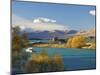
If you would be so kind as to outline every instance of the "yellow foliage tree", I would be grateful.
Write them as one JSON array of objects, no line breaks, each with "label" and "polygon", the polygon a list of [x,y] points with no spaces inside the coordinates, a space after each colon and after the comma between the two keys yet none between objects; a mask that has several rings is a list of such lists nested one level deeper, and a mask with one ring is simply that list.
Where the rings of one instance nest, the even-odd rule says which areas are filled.
[{"label": "yellow foliage tree", "polygon": [[27,62],[25,66],[25,68],[26,72],[30,73],[37,72],[44,72],[57,71],[63,71],[64,69],[64,67],[62,59],[60,55],[59,54],[55,54],[53,57],[49,57],[45,50],[43,48],[39,54],[37,54],[33,53],[32,55],[32,59]]},{"label": "yellow foliage tree", "polygon": [[71,48],[71,46],[72,38],[69,38],[67,42],[67,47],[70,48]]},{"label": "yellow foliage tree", "polygon": [[64,70],[64,67],[62,58],[59,54],[55,54],[51,59],[52,69],[54,71],[60,71]]},{"label": "yellow foliage tree", "polygon": [[62,62],[62,59],[60,55],[59,54],[55,54],[52,58],[53,62],[59,63]]},{"label": "yellow foliage tree", "polygon": [[32,59],[33,61],[37,61],[38,57],[38,54],[37,56],[34,52],[32,55]]},{"label": "yellow foliage tree", "polygon": [[32,60],[36,61],[38,63],[44,62],[48,63],[49,62],[49,58],[45,50],[46,49],[42,49],[40,53],[41,54],[37,54],[33,53],[32,56]]},{"label": "yellow foliage tree", "polygon": [[76,36],[69,38],[69,39],[67,43],[67,47],[70,48],[80,48],[85,45],[86,41],[85,42],[85,37],[81,36]]}]

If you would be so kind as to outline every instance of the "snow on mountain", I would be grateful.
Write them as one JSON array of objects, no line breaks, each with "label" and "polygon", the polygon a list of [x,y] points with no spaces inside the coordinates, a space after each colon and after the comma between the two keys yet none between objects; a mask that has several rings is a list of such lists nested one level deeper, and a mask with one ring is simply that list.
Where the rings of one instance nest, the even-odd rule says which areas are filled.
[{"label": "snow on mountain", "polygon": [[64,38],[75,35],[79,35],[90,36],[95,36],[95,28],[92,29],[88,31],[80,31],[67,29],[69,28],[65,25],[59,24],[55,21],[57,20],[40,17],[35,19],[33,19],[33,21],[28,20],[24,18],[19,17],[15,15],[12,15],[12,19],[13,21],[12,22],[13,26],[12,24],[13,27],[18,26],[21,28],[21,32],[27,32],[28,33],[28,37],[31,38],[51,38],[55,36],[60,38]]},{"label": "snow on mountain", "polygon": [[56,20],[45,18],[41,17],[34,19],[33,20],[33,21],[28,20],[24,18],[19,17],[15,15],[12,15],[12,25],[13,27],[18,26],[20,27],[22,31],[30,32],[37,31],[51,31],[52,32],[56,30],[64,31],[68,30],[67,26],[60,24],[57,23]]}]

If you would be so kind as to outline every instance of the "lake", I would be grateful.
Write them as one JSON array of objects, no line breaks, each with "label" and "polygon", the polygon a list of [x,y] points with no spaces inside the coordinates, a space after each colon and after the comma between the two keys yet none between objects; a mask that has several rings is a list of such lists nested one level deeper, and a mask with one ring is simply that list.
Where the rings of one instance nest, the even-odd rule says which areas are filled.
[{"label": "lake", "polygon": [[[47,53],[49,56],[50,57],[55,54],[57,54],[61,55],[63,62],[65,71],[68,71],[81,70],[96,69],[96,50],[92,49],[81,49],[67,48],[44,48]],[[17,73],[22,73],[25,71],[18,68],[14,68],[13,67],[12,72]],[[42,49],[42,48],[33,47],[35,53],[39,54]],[[48,40],[30,40],[30,42],[39,42],[37,41],[44,42],[48,42]],[[29,57],[30,59],[31,55],[30,53],[28,54],[27,52],[27,54]],[[27,62],[23,60],[19,63],[25,62],[25,63]],[[26,55],[25,50],[25,49],[22,50]]]},{"label": "lake", "polygon": [[[51,56],[57,53],[62,56],[63,61],[65,69],[66,70],[71,70],[69,71],[74,70],[80,70],[91,69],[95,69],[96,67],[96,50],[90,49],[79,49],[65,48],[45,48],[45,49],[49,56]],[[37,54],[41,51],[41,48],[34,48],[34,50],[35,50]]]},{"label": "lake", "polygon": [[50,40],[46,39],[42,40],[44,39],[41,40],[37,40],[33,39],[35,40],[30,40],[29,39],[30,43],[39,42],[48,42]]}]

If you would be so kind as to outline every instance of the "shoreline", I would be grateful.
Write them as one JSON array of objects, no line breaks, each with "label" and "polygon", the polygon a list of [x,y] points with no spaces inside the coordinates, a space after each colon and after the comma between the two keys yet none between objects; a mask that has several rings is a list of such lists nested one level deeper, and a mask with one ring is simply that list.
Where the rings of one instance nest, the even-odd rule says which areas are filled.
[{"label": "shoreline", "polygon": [[42,44],[32,45],[32,47],[43,48],[60,48],[73,49],[86,49],[91,50],[89,49],[93,50],[97,50],[94,48],[95,49],[91,48],[70,48],[66,47],[66,44],[49,44],[45,43],[47,44]]}]

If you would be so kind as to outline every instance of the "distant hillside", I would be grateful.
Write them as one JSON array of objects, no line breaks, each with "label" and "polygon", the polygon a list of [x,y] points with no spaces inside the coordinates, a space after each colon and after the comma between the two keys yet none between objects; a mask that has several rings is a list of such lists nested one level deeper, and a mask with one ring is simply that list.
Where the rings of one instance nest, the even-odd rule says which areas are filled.
[{"label": "distant hillside", "polygon": [[69,30],[64,31],[58,30],[56,30],[52,32],[48,31],[38,31],[34,32],[36,31],[26,33],[28,34],[28,38],[30,39],[34,38],[43,39],[50,39],[56,37],[66,39],[68,37],[72,36],[78,32],[79,31],[73,30],[71,30],[67,31]]},{"label": "distant hillside", "polygon": [[35,32],[28,33],[28,38],[30,39],[34,38],[43,39],[50,39],[54,37],[57,37],[62,38],[65,34],[66,36],[66,31],[62,31],[56,30],[53,32],[47,31]]},{"label": "distant hillside", "polygon": [[77,30],[71,30],[66,33],[68,34],[74,34],[78,32]]},{"label": "distant hillside", "polygon": [[60,30],[54,30],[53,32],[49,31],[39,31],[27,32],[29,40],[30,39],[34,38],[41,39],[50,39],[56,37],[60,38],[65,39],[72,36],[77,35],[81,35],[87,37],[92,37],[90,36],[95,37],[95,28],[94,28],[92,29],[91,29],[87,31],[83,31],[71,30],[62,31]]},{"label": "distant hillside", "polygon": [[95,28],[91,29],[87,31],[80,31],[75,34],[76,35],[82,35],[86,37],[93,36],[91,37],[95,37]]}]

